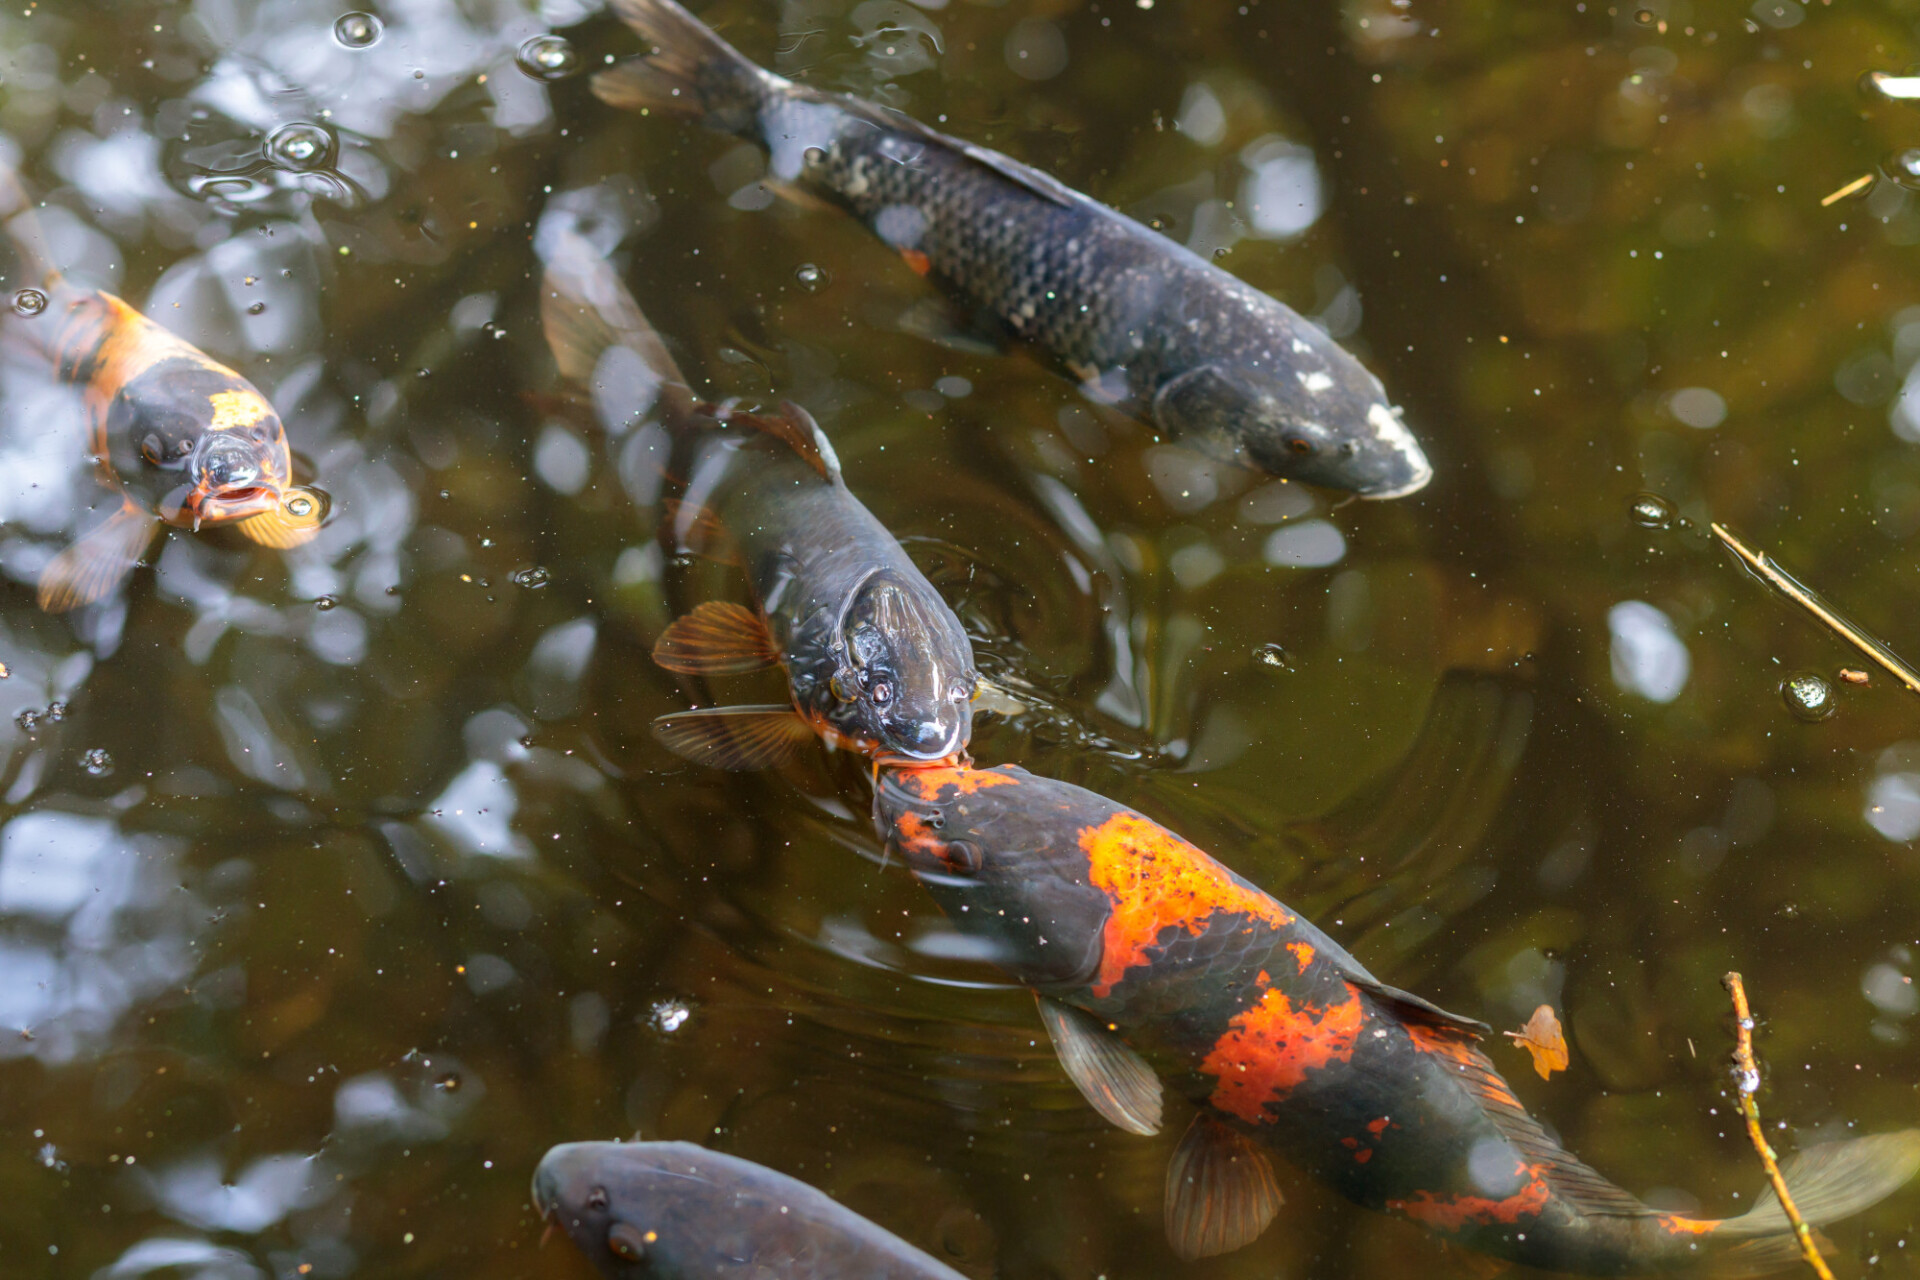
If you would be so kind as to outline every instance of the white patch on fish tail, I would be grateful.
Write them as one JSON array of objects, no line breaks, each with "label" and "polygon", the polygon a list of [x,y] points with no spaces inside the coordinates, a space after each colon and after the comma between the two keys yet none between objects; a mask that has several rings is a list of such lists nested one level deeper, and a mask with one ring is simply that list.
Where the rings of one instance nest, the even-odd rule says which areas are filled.
[{"label": "white patch on fish tail", "polygon": [[1311,395],[1317,396],[1332,388],[1334,384],[1333,378],[1323,371],[1316,371],[1309,373],[1304,372],[1296,374],[1304,389]]}]

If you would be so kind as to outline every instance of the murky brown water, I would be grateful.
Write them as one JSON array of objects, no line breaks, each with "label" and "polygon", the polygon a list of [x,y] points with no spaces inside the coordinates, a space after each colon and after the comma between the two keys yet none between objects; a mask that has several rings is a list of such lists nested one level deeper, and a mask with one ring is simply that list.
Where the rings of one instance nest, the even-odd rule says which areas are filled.
[{"label": "murky brown water", "polygon": [[[974,754],[1087,783],[1150,812],[1314,917],[1387,980],[1504,1027],[1550,1000],[1569,1024],[1573,1069],[1545,1084],[1496,1046],[1522,1097],[1589,1162],[1656,1203],[1737,1210],[1759,1178],[1727,1107],[1725,969],[1752,986],[1782,1144],[1914,1122],[1920,893],[1920,702],[1879,674],[1818,724],[1788,714],[1782,679],[1864,664],[1708,545],[1705,521],[1728,522],[1919,658],[1920,206],[1893,180],[1823,208],[1821,197],[1920,144],[1920,111],[1861,92],[1859,75],[1920,60],[1909,3],[1381,4],[724,2],[705,15],[780,71],[885,99],[1040,166],[1186,241],[1322,321],[1377,368],[1430,449],[1439,477],[1413,500],[1354,504],[1213,469],[1089,403],[1037,362],[929,342],[928,287],[850,219],[771,201],[749,147],[600,107],[579,76],[544,82],[514,65],[523,40],[564,29],[582,67],[634,45],[579,0],[395,0],[370,26],[315,0],[23,0],[0,13],[0,125],[67,259],[266,388],[336,513],[317,542],[283,556],[216,533],[171,535],[119,604],[60,619],[36,611],[30,585],[93,492],[72,406],[17,340],[0,368],[0,713],[0,1273],[36,1277],[581,1277],[565,1247],[538,1252],[526,1178],[551,1142],[635,1134],[695,1140],[796,1173],[977,1277],[1478,1275],[1411,1227],[1354,1210],[1293,1174],[1276,1227],[1239,1255],[1182,1267],[1161,1241],[1160,1178],[1171,1145],[1106,1128],[1053,1065],[1029,998],[977,960],[867,832],[861,769],[817,756],[786,775],[726,776],[675,762],[645,728],[689,697],[646,653],[671,614],[738,584],[657,550],[649,479],[562,411],[535,315],[533,228],[549,198],[582,201],[624,226],[624,274],[688,367],[722,393],[801,400],[831,433],[852,485],[958,606],[989,673],[1029,710],[982,720]],[[1918,1274],[1920,1192],[1833,1230],[1850,1269]],[[1628,510],[1637,491],[1662,494],[1693,527],[1641,528]]]}]

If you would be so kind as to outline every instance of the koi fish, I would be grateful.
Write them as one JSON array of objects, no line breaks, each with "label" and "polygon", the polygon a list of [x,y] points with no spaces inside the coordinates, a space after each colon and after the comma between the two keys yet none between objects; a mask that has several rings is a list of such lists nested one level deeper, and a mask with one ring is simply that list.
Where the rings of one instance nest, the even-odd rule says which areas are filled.
[{"label": "koi fish", "polygon": [[43,571],[37,587],[38,603],[50,613],[69,610],[104,598],[139,562],[164,524],[190,530],[229,523],[258,545],[279,549],[301,545],[318,534],[329,504],[321,491],[293,484],[291,456],[283,424],[267,399],[247,380],[111,294],[70,284],[33,245],[16,237],[18,253],[46,299],[43,308],[22,325],[46,354],[58,379],[81,389],[88,425],[90,454],[100,484],[120,500],[109,515],[56,555]]},{"label": "koi fish", "polygon": [[[1137,1134],[1160,1129],[1164,1087],[1147,1054],[1165,1063],[1198,1110],[1168,1167],[1164,1219],[1173,1249],[1188,1259],[1226,1252],[1254,1241],[1282,1204],[1269,1153],[1280,1153],[1356,1203],[1413,1221],[1453,1244],[1530,1266],[1593,1274],[1631,1274],[1674,1268],[1708,1258],[1750,1275],[1793,1263],[1798,1247],[1785,1214],[1769,1191],[1743,1216],[1718,1221],[1659,1211],[1642,1203],[1565,1150],[1527,1111],[1479,1047],[1489,1028],[1382,982],[1311,922],[1147,817],[1080,788],[1005,766],[989,770],[935,768],[887,773],[875,795],[875,824],[962,931],[995,947],[996,962],[1033,990],[1065,1071],[1103,1117]],[[1809,1148],[1785,1166],[1790,1189],[1807,1222],[1827,1223],[1868,1208],[1920,1171],[1920,1129]]]},{"label": "koi fish", "polygon": [[1158,233],[1001,153],[935,131],[893,110],[789,81],[755,65],[673,0],[612,0],[612,9],[654,49],[595,76],[595,93],[616,107],[699,118],[709,128],[745,137],[767,149],[775,182],[838,203],[860,218],[910,265],[1058,359],[1099,400],[1119,405],[1168,434],[1250,468],[1381,499],[1411,494],[1429,482],[1432,467],[1374,375],[1323,332],[1288,307]]},{"label": "koi fish", "polygon": [[540,1162],[532,1181],[533,1203],[541,1217],[564,1231],[602,1274],[614,1280],[645,1276],[665,1280],[960,1280],[960,1274],[805,1184],[751,1162],[681,1142],[579,1142],[552,1147]]},{"label": "koi fish", "polygon": [[655,662],[680,675],[720,676],[780,665],[787,675],[792,705],[710,707],[658,718],[653,731],[665,746],[690,760],[736,771],[776,766],[816,740],[894,763],[952,760],[967,748],[978,681],[970,642],[957,617],[892,536],[848,488],[829,440],[805,410],[789,402],[773,415],[697,403],[685,378],[611,266],[576,236],[562,238],[543,277],[542,324],[564,377],[587,383],[611,351],[638,358],[657,383],[663,418],[692,458],[683,499],[666,505],[665,523],[678,542],[745,566],[755,605],[709,601],[670,624],[653,647]]}]

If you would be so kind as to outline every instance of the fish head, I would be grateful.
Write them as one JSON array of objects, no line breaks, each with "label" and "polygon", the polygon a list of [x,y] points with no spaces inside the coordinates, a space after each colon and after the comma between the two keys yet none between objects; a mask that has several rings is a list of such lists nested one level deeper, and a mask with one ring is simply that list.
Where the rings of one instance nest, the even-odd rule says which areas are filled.
[{"label": "fish head", "polygon": [[665,1167],[658,1149],[679,1144],[576,1142],[552,1147],[536,1167],[531,1188],[535,1210],[551,1229],[561,1230],[603,1275],[622,1278],[677,1274],[672,1256],[679,1233],[669,1227],[679,1217],[671,1203],[673,1189],[668,1179],[683,1178]]},{"label": "fish head", "polygon": [[875,755],[884,762],[922,763],[953,759],[965,751],[971,736],[972,701],[979,688],[970,642],[950,608],[924,583],[909,582],[889,570],[870,574],[850,599],[840,618],[830,688],[834,705],[827,718],[852,739],[876,744]]},{"label": "fish head", "polygon": [[[904,860],[961,932],[986,945],[988,958],[1024,983],[1044,990],[1085,985],[1097,968],[1110,901],[1089,881],[1089,858],[1079,843],[1080,832],[1113,807],[1090,792],[1042,778],[1011,765],[985,770],[948,766],[894,769],[884,772],[876,789],[873,818],[889,852]],[[1087,805],[1100,809],[1090,820]]]},{"label": "fish head", "polygon": [[1268,369],[1215,362],[1183,373],[1160,386],[1152,402],[1154,420],[1166,433],[1266,473],[1373,498],[1403,497],[1427,485],[1433,468],[1395,408],[1387,403],[1379,381],[1315,330],[1318,344],[1299,338],[1301,368]]}]

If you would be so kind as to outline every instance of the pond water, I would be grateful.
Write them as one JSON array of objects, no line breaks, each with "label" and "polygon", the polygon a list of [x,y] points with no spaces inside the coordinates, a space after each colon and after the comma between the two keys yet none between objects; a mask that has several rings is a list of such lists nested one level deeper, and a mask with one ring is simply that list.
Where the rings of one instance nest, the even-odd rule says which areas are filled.
[{"label": "pond water", "polygon": [[[980,960],[872,836],[860,763],[816,752],[783,772],[728,776],[669,757],[646,727],[697,694],[647,656],[671,616],[742,588],[737,575],[661,552],[656,487],[568,408],[538,326],[534,230],[548,206],[595,209],[638,300],[711,394],[805,403],[830,433],[851,484],[957,608],[1004,703],[980,715],[973,755],[1076,781],[1143,809],[1313,918],[1388,981],[1505,1028],[1551,1002],[1569,1028],[1571,1070],[1541,1082],[1504,1040],[1490,1049],[1527,1104],[1588,1162],[1657,1205],[1737,1213],[1760,1178],[1731,1110],[1725,970],[1746,973],[1780,1146],[1913,1122],[1920,901],[1920,702],[1813,623],[1721,552],[1705,526],[1727,523],[1909,656],[1920,658],[1920,111],[1861,80],[1920,61],[1920,12],[1901,0],[1583,3],[725,0],[702,13],[753,57],[811,83],[877,98],[1036,165],[1177,238],[1316,319],[1379,372],[1435,462],[1435,482],[1411,499],[1363,503],[1217,468],[1097,404],[1035,358],[941,340],[931,288],[851,218],[775,198],[749,145],[600,105],[582,73],[638,46],[586,0],[392,0],[358,14],[315,0],[18,0],[0,13],[0,130],[64,262],[255,380],[333,512],[317,540],[282,554],[215,530],[169,533],[115,602],[58,617],[38,611],[31,584],[97,498],[76,407],[9,316],[0,358],[0,1132],[0,1271],[16,1277],[584,1277],[580,1258],[539,1238],[527,1177],[553,1142],[619,1136],[689,1139],[797,1174],[974,1277],[1482,1275],[1475,1262],[1284,1169],[1281,1218],[1252,1248],[1181,1265],[1161,1237],[1160,1182],[1173,1141],[1120,1134],[1086,1107],[1053,1061],[1029,996]],[[1920,1275],[1920,1193],[1833,1228],[1847,1268]],[[779,700],[775,675],[728,685]]]}]

